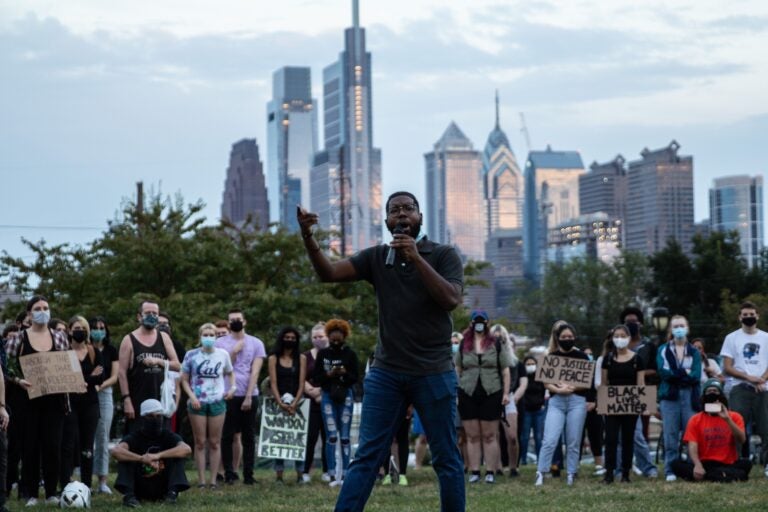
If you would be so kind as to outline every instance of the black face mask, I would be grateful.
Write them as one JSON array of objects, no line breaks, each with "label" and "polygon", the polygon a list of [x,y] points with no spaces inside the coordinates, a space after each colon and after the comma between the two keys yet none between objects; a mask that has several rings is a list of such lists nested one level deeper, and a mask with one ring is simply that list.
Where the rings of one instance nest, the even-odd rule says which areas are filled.
[{"label": "black face mask", "polygon": [[295,349],[297,344],[297,340],[283,340],[283,344],[284,348],[289,349]]},{"label": "black face mask", "polygon": [[635,322],[628,322],[625,324],[630,334],[631,339],[632,338],[636,338],[639,334],[640,330],[640,326],[639,323]]},{"label": "black face mask", "polygon": [[77,330],[79,331],[72,331],[71,336],[73,340],[78,342],[80,343],[84,342],[87,338],[87,334],[86,331],[82,330]]},{"label": "black face mask", "polygon": [[563,340],[558,340],[558,343],[561,349],[566,352],[572,350],[575,345],[575,340],[571,339],[565,339]]},{"label": "black face mask", "polygon": [[330,344],[331,349],[335,351],[340,351],[342,348],[344,344],[343,342],[335,342],[331,341]]},{"label": "black face mask", "polygon": [[142,428],[142,432],[146,437],[155,438],[159,437],[162,431],[163,418],[159,417],[145,417]]},{"label": "black face mask", "polygon": [[235,332],[239,332],[243,330],[243,322],[240,320],[234,320],[229,323],[229,324],[231,331]]},{"label": "black face mask", "polygon": [[741,319],[742,324],[748,327],[751,327],[757,324],[757,317],[745,317]]},{"label": "black face mask", "polygon": [[717,394],[713,394],[709,393],[711,394],[705,394],[702,399],[704,403],[712,403],[719,402],[721,397]]},{"label": "black face mask", "polygon": [[164,332],[170,335],[171,333],[171,328],[169,324],[160,324],[157,326],[157,330]]}]

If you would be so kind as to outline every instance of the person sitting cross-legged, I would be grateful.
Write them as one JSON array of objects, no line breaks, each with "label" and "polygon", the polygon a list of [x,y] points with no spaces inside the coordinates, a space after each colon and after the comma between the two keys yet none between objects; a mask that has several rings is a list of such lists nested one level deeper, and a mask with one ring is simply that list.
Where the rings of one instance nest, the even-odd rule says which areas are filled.
[{"label": "person sitting cross-legged", "polygon": [[139,500],[158,501],[164,499],[167,504],[176,504],[178,493],[186,490],[190,487],[184,471],[184,459],[190,456],[192,451],[190,446],[184,442],[180,436],[163,427],[162,405],[158,400],[148,399],[141,403],[140,413],[143,419],[142,427],[136,432],[127,435],[111,451],[112,455],[118,462],[118,471],[115,488],[123,494],[123,505],[132,509],[140,506]]},{"label": "person sitting cross-legged", "polygon": [[738,413],[728,410],[728,402],[723,392],[722,384],[714,377],[704,383],[702,398],[705,410],[694,415],[688,423],[683,442],[688,443],[689,460],[685,461],[679,459],[673,462],[672,467],[677,477],[692,481],[712,481],[719,482],[746,481],[752,465],[748,459],[738,459],[738,446],[746,440],[743,417]]}]

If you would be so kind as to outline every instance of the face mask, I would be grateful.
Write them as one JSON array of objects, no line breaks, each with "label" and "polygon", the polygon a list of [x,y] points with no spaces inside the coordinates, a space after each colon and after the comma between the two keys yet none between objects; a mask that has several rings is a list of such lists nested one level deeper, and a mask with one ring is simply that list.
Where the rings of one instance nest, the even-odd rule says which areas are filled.
[{"label": "face mask", "polygon": [[703,400],[704,403],[711,403],[718,402],[719,400],[719,395],[717,394],[709,393],[704,395]]},{"label": "face mask", "polygon": [[72,331],[71,336],[73,340],[79,343],[81,343],[85,341],[87,337],[87,335],[86,331],[82,330],[78,330],[76,331]]},{"label": "face mask", "polygon": [[452,352],[452,354],[454,354],[458,353],[460,346],[459,344],[452,344],[451,348]]},{"label": "face mask", "polygon": [[148,329],[153,329],[157,326],[158,322],[158,317],[154,315],[150,314],[145,314],[142,318],[142,326]]},{"label": "face mask", "polygon": [[640,328],[638,323],[636,322],[627,322],[626,325],[629,331],[631,339],[632,338],[634,338],[638,336]]},{"label": "face mask", "polygon": [[676,328],[672,328],[672,333],[675,339],[680,339],[685,338],[688,333],[688,328],[686,327],[674,327]]},{"label": "face mask", "polygon": [[748,327],[751,327],[757,324],[757,317],[746,317],[741,320],[742,324]]},{"label": "face mask", "polygon": [[629,346],[629,338],[618,337],[614,337],[613,342],[616,348],[619,349],[623,349]]},{"label": "face mask", "polygon": [[481,333],[485,331],[485,324],[481,322],[479,322],[474,324],[474,331],[478,333]]},{"label": "face mask", "polygon": [[155,438],[159,437],[162,431],[162,417],[149,417],[144,417],[142,431],[146,437]]},{"label": "face mask", "polygon": [[333,340],[330,344],[331,349],[335,351],[340,351],[342,348],[344,344],[345,343],[340,341],[338,342],[333,342]]},{"label": "face mask", "polygon": [[567,352],[571,350],[575,345],[575,340],[571,339],[564,339],[558,341],[560,347],[563,351]]},{"label": "face mask", "polygon": [[527,374],[531,374],[535,373],[536,369],[536,365],[526,365],[525,368]]},{"label": "face mask", "polygon": [[283,340],[283,344],[284,348],[289,349],[295,349],[297,342],[296,340]]},{"label": "face mask", "polygon": [[164,332],[168,334],[171,334],[171,329],[169,324],[159,324],[157,328],[159,331]]},{"label": "face mask", "polygon": [[201,345],[205,348],[209,349],[214,347],[215,341],[215,336],[205,336],[201,337]]},{"label": "face mask", "polygon": [[47,311],[32,311],[32,319],[33,323],[40,325],[46,325],[50,320],[51,316],[49,310]]},{"label": "face mask", "polygon": [[328,342],[327,338],[316,338],[318,339],[313,338],[312,341],[313,346],[319,350],[327,347],[328,346]]},{"label": "face mask", "polygon": [[230,329],[234,332],[239,332],[243,330],[243,321],[239,320],[234,320],[230,322]]},{"label": "face mask", "polygon": [[91,338],[94,342],[99,343],[103,341],[105,339],[106,335],[106,331],[102,329],[95,329],[91,331]]}]

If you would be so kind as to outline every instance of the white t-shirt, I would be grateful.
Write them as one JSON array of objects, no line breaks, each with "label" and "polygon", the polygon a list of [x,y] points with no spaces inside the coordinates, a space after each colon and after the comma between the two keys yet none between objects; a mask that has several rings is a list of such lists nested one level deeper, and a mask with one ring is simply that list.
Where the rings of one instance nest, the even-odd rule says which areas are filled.
[{"label": "white t-shirt", "polygon": [[[708,363],[706,367],[713,372],[713,376],[717,376],[722,374],[722,370],[716,361],[712,358],[708,358]],[[701,382],[702,386],[710,377],[705,370],[703,359],[702,361]]]},{"label": "white t-shirt", "polygon": [[199,401],[204,404],[217,402],[223,400],[225,392],[224,379],[225,375],[232,373],[233,369],[229,354],[226,350],[218,348],[209,353],[199,347],[186,353],[182,366],[182,370],[189,375],[190,385]]},{"label": "white t-shirt", "polygon": [[[746,374],[751,376],[760,377],[765,373],[768,368],[768,333],[758,329],[754,334],[746,334],[743,329],[739,329],[726,336],[720,354],[722,356],[731,358],[733,361],[733,368]],[[749,383],[743,379],[731,377],[734,385]]]}]

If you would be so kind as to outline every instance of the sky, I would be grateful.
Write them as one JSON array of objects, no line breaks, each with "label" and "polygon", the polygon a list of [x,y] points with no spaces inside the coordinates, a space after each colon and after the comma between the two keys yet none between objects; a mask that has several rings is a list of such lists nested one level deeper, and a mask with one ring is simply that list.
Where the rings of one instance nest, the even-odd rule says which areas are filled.
[{"label": "sky", "polygon": [[[494,90],[500,90],[501,122],[522,168],[528,149],[521,131],[520,112],[524,112],[532,149],[580,150],[585,165],[612,160],[618,154],[635,161],[644,148],[657,149],[677,140],[681,154],[694,156],[695,220],[708,218],[708,191],[715,176],[765,173],[768,119],[768,1],[730,0],[725,10],[721,0],[472,0],[361,0],[361,20],[373,58],[373,145],[382,148],[384,195],[404,188],[424,197],[424,156],[453,120],[481,151],[494,123]],[[0,180],[4,191],[0,217],[0,248],[17,257],[32,257],[19,238],[81,245],[97,237],[127,198],[135,197],[135,182],[165,194],[181,193],[188,203],[202,198],[209,223],[217,223],[231,144],[245,138],[257,138],[266,167],[266,104],[271,95],[271,73],[284,65],[311,66],[314,96],[320,100],[322,68],[336,60],[343,45],[343,29],[351,24],[351,0],[109,0],[1,0],[0,5]]]}]

